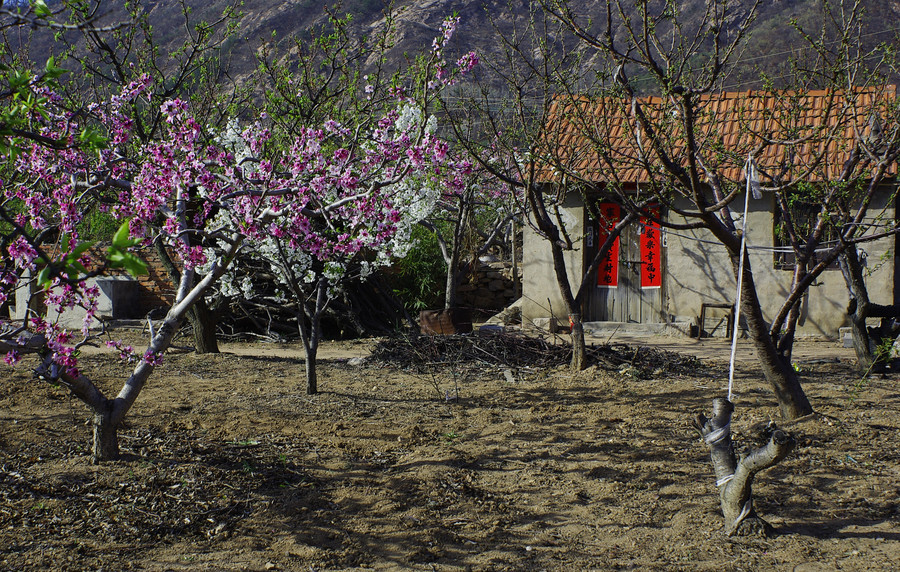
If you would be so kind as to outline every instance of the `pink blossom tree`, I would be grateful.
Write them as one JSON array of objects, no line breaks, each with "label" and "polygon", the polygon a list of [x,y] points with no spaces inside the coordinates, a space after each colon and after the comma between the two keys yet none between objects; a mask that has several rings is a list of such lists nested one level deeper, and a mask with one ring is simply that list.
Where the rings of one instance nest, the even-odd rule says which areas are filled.
[{"label": "pink blossom tree", "polygon": [[[278,248],[308,257],[310,263],[302,281],[314,287],[313,325],[307,330],[308,365],[314,364],[317,335],[315,315],[326,303],[349,261],[368,251],[381,261],[400,254],[404,228],[414,223],[406,213],[422,200],[419,182],[441,180],[456,168],[448,161],[448,146],[428,125],[427,106],[434,92],[454,76],[439,55],[457,21],[448,21],[432,53],[403,86],[395,83],[392,102],[379,115],[357,115],[348,124],[331,119],[302,126],[290,137],[274,138],[265,115],[239,132],[239,145],[229,143],[197,122],[187,101],[175,98],[162,104],[160,138],[133,145],[134,113],[154,82],[148,74],[126,85],[123,92],[89,110],[105,131],[105,145],[79,148],[76,134],[86,132],[80,115],[63,110],[50,90],[33,118],[40,137],[15,142],[22,148],[16,168],[24,176],[22,185],[6,185],[2,216],[12,229],[3,238],[5,266],[0,277],[4,300],[22,286],[28,271],[37,275],[48,306],[62,314],[78,303],[92,316],[97,296],[83,281],[89,261],[76,231],[84,200],[96,197],[118,219],[129,222],[118,233],[103,268],[115,263],[139,272],[139,264],[131,249],[159,240],[171,248],[183,269],[174,299],[160,327],[152,331],[145,350],[136,354],[132,348],[116,345],[136,365],[116,396],[107,396],[79,367],[77,348],[91,336],[86,321],[79,338],[42,311],[17,324],[3,320],[0,341],[8,362],[16,362],[27,352],[39,356],[38,376],[66,387],[92,410],[94,427],[93,460],[99,461],[118,458],[118,428],[166,351],[190,308],[221,279],[240,250],[277,240]],[[43,253],[37,237],[53,224],[59,254],[55,259]],[[315,369],[307,367],[314,385]]]},{"label": "pink blossom tree", "polygon": [[[445,60],[445,51],[460,18],[446,18],[430,49],[407,69],[389,76],[378,64],[366,74],[362,62],[374,53],[383,53],[390,47],[390,13],[381,33],[362,39],[354,39],[347,28],[349,21],[330,15],[331,33],[308,45],[294,45],[292,51],[305,54],[294,71],[264,56],[262,66],[271,85],[263,111],[272,125],[265,145],[249,146],[232,132],[223,134],[223,142],[245,162],[268,170],[255,176],[260,180],[269,179],[282,186],[277,159],[281,145],[291,145],[290,162],[282,159],[281,170],[303,180],[304,194],[299,210],[284,209],[280,204],[265,230],[245,245],[244,254],[271,265],[278,297],[293,309],[305,354],[306,392],[317,393],[316,354],[322,336],[321,319],[349,280],[366,279],[375,269],[405,255],[411,246],[411,228],[430,215],[441,197],[462,193],[471,172],[471,163],[455,158],[448,143],[438,136],[436,119],[431,113],[437,94],[477,66],[477,58],[472,52],[451,63]],[[223,282],[222,292],[247,298],[262,297],[251,273],[236,267],[233,276]]]}]

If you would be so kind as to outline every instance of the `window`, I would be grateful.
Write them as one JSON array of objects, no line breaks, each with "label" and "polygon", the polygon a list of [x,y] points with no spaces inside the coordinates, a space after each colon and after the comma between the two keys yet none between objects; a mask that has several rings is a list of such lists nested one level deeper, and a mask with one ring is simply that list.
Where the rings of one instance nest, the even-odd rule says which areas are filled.
[{"label": "window", "polygon": [[[792,248],[789,227],[782,211],[776,204],[774,215],[774,265],[776,269],[794,270],[796,262],[796,255]],[[821,210],[821,205],[809,202],[795,200],[790,203],[790,217],[799,242],[802,248],[811,230],[817,224]],[[837,229],[832,226],[826,226],[819,245],[819,249],[826,246],[837,238]],[[810,265],[816,265],[819,257],[814,253]],[[829,265],[828,269],[839,269],[838,263],[836,261]]]}]

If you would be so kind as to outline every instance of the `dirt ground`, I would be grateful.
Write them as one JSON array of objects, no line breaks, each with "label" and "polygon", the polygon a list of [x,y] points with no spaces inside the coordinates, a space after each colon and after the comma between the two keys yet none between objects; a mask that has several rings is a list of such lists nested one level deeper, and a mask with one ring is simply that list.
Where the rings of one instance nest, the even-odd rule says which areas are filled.
[{"label": "dirt ground", "polygon": [[[121,433],[123,460],[94,466],[88,460],[90,431],[86,409],[60,389],[30,379],[27,367],[0,370],[0,570],[19,570],[791,570],[900,570],[900,394],[897,376],[876,377],[862,384],[849,352],[834,344],[800,345],[797,355],[806,390],[818,414],[785,426],[797,437],[798,447],[783,463],[756,479],[755,507],[780,533],[772,539],[725,539],[708,452],[689,423],[695,412],[706,411],[727,381],[727,345],[683,341],[670,347],[701,356],[693,371],[596,366],[574,376],[565,368],[506,368],[475,363],[449,363],[423,371],[365,360],[373,341],[328,343],[320,355],[320,395],[303,395],[303,368],[296,345],[228,344],[221,355],[169,354],[138,401]],[[744,348],[736,381],[734,430],[739,438],[752,424],[778,416],[773,397]],[[117,387],[128,369],[107,352],[83,360],[108,392]],[[632,343],[674,344],[665,340],[628,340]]]}]

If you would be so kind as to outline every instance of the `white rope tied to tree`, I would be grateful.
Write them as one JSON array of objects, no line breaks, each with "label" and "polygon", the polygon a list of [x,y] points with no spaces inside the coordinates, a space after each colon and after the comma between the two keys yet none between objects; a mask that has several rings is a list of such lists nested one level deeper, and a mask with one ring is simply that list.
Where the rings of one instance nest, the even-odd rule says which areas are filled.
[{"label": "white rope tied to tree", "polygon": [[725,476],[721,478],[716,481],[716,486],[719,487],[729,482],[734,478],[734,474],[732,472],[732,474]]},{"label": "white rope tied to tree", "polygon": [[733,325],[731,354],[730,359],[728,390],[728,401],[733,403],[733,387],[736,351],[740,321],[741,297],[744,267],[744,261],[747,245],[749,198],[752,193],[755,199],[761,198],[757,172],[751,156],[749,153],[745,169],[746,180],[745,201],[742,223],[742,230],[735,307],[735,315]]},{"label": "white rope tied to tree", "polygon": [[730,435],[730,422],[722,427],[718,429],[707,434],[704,438],[707,444],[712,445],[724,439]]}]

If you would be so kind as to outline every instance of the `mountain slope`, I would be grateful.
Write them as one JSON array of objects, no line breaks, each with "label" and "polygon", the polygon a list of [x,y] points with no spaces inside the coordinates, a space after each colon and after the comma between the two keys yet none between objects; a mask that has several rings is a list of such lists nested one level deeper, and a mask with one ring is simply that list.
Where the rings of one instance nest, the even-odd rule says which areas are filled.
[{"label": "mountain slope", "polygon": [[[459,53],[475,50],[483,60],[502,59],[498,29],[509,37],[513,30],[524,31],[529,19],[529,2],[525,0],[398,0],[394,5],[394,37],[397,43],[388,55],[388,68],[401,67],[407,57],[428,50],[444,19],[454,13],[460,16],[460,24],[450,51]],[[239,24],[236,35],[225,44],[230,75],[245,82],[257,65],[256,57],[262,45],[307,38],[327,22],[322,3],[315,0],[245,0],[235,7]],[[804,55],[799,49],[803,42],[790,23],[795,20],[817,34],[823,23],[820,0],[769,0],[761,3],[752,33],[739,57],[739,69],[734,75],[733,90],[751,87],[761,71],[777,79],[788,73],[786,63],[790,56]],[[190,28],[198,22],[216,21],[235,2],[226,0],[144,0],[142,6],[153,26],[154,39],[166,54],[180,47]],[[897,22],[900,17],[900,2],[889,0],[870,0],[865,3],[864,32],[859,43],[865,48],[896,39]],[[360,35],[370,34],[385,24],[382,0],[348,0],[335,10],[336,14],[353,14],[353,29]],[[698,26],[709,0],[679,0],[678,5],[681,18],[688,30]],[[748,13],[753,0],[730,1],[725,34],[729,34]],[[100,23],[125,21],[124,4],[119,0],[102,0]],[[572,6],[587,18],[602,19],[607,2],[598,0],[582,0]],[[48,39],[33,36],[31,54],[45,54],[52,49]],[[549,41],[576,47],[572,37],[554,36]],[[187,20],[182,13],[186,5],[191,13]]]}]

